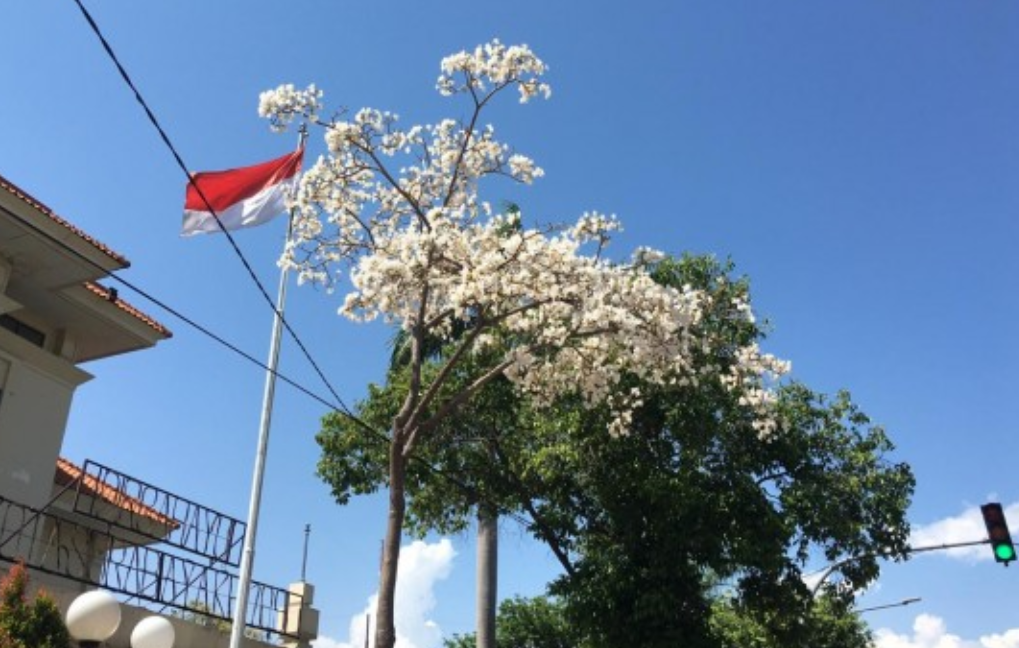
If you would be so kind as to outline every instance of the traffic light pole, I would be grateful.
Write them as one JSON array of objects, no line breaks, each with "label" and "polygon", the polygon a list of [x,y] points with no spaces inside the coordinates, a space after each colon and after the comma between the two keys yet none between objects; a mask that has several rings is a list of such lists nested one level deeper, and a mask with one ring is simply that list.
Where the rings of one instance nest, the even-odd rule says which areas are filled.
[{"label": "traffic light pole", "polygon": [[[843,566],[862,559],[876,557],[886,557],[891,555],[891,552],[874,552],[861,555],[849,557],[834,563],[821,570],[823,573],[821,577],[812,589],[811,593],[812,597],[815,597],[823,584],[834,571]],[[912,547],[906,552],[907,556],[919,553],[952,549],[991,543],[990,538],[981,540],[955,543],[947,543],[936,545],[930,545],[919,547]]]},{"label": "traffic light pole", "polygon": [[921,601],[922,599],[918,597],[911,597],[895,603],[879,605],[856,610],[856,614],[860,614],[897,607],[901,607],[913,604]]}]

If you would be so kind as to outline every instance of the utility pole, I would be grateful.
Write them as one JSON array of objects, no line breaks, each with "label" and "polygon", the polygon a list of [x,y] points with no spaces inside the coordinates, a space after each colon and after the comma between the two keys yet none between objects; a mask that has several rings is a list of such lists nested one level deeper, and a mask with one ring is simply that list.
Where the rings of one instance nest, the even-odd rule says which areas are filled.
[{"label": "utility pole", "polygon": [[308,552],[309,540],[311,529],[311,525],[306,523],[304,533],[304,541],[302,562],[301,575],[301,582],[306,582],[306,572]]}]

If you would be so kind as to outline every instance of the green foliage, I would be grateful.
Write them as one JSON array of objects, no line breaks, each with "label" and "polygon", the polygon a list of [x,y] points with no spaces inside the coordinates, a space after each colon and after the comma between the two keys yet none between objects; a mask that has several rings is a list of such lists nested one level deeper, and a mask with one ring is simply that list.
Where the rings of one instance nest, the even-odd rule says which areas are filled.
[{"label": "green foliage", "polygon": [[59,610],[53,599],[44,592],[39,592],[34,599],[29,600],[28,591],[29,579],[24,565],[19,563],[14,565],[0,583],[0,648],[70,648],[70,637]]},{"label": "green foliage", "polygon": [[[778,431],[765,437],[752,425],[757,418],[744,393],[723,386],[739,347],[763,340],[766,330],[738,307],[749,300],[749,281],[732,276],[733,267],[707,256],[658,260],[651,269],[656,280],[664,285],[701,287],[709,296],[700,328],[711,343],[691,361],[700,369],[698,382],[659,387],[625,379],[619,393],[639,388],[643,400],[625,436],[609,435],[609,408],[593,409],[567,399],[538,412],[514,393],[507,380],[496,380],[436,429],[408,467],[409,528],[419,534],[432,529],[448,532],[464,529],[476,504],[489,501],[501,512],[523,512],[532,522],[529,530],[550,547],[563,565],[564,575],[551,584],[557,607],[589,648],[688,646],[692,647],[836,645],[838,636],[856,641],[855,617],[839,609],[819,607],[802,581],[807,560],[845,561],[834,575],[856,590],[878,577],[877,554],[903,558],[910,527],[905,516],[915,482],[909,466],[887,459],[894,448],[882,429],[872,424],[845,391],[828,397],[794,381],[776,388]],[[318,440],[324,451],[318,469],[339,503],[387,484],[387,447],[344,418],[327,416]],[[357,411],[370,425],[386,430],[402,402],[410,379],[394,348],[394,363],[384,386],[374,386]],[[476,371],[468,362],[446,388],[456,392]],[[823,606],[850,602],[828,587]],[[825,626],[831,630],[831,643],[812,644]],[[724,606],[718,602],[717,582],[728,584]],[[427,354],[437,358],[448,351],[426,343]],[[748,624],[727,623],[736,611]],[[436,363],[426,364],[423,371],[436,371]],[[490,358],[471,359],[484,367]]]},{"label": "green foliage", "polygon": [[[544,597],[526,598],[517,597],[505,600],[500,604],[497,615],[496,648],[584,648],[582,635],[569,624],[563,612],[562,603],[553,598]],[[444,641],[445,648],[475,648],[477,639],[473,633],[458,635]]]},{"label": "green foliage", "polygon": [[[709,635],[694,642],[674,645],[710,645],[724,648],[871,648],[873,636],[866,625],[841,599],[821,596],[797,622],[797,638],[779,637],[769,630],[769,624],[758,617],[758,611],[744,607],[729,596],[721,595],[710,602]],[[585,648],[590,645],[584,638],[583,631],[568,621],[564,604],[555,598],[545,597],[525,598],[518,597],[501,602],[497,617],[496,648]],[[476,634],[468,633],[447,638],[444,642],[444,648],[475,648]],[[646,646],[645,640],[635,636],[628,646]]]},{"label": "green foliage", "polygon": [[777,636],[769,630],[769,623],[761,621],[757,611],[745,608],[729,598],[720,598],[713,603],[711,614],[711,626],[713,634],[719,639],[721,648],[786,648],[790,646],[802,646],[806,648],[871,648],[873,638],[867,625],[839,599],[825,596],[818,599],[805,614],[797,619],[798,632],[795,639]]},{"label": "green foliage", "polygon": [[[541,517],[565,522],[562,536],[570,538],[574,570],[553,583],[552,591],[563,598],[571,621],[591,630],[594,646],[718,646],[709,624],[712,613],[707,574],[731,583],[736,604],[757,614],[761,626],[782,645],[800,645],[801,619],[810,614],[813,602],[800,574],[810,556],[819,554],[829,561],[860,555],[840,568],[840,577],[858,589],[878,576],[877,552],[903,557],[909,532],[905,514],[915,482],[908,466],[885,459],[893,447],[881,428],[873,426],[845,392],[829,398],[794,382],[777,390],[780,430],[764,439],[752,425],[753,417],[740,393],[727,391],[707,376],[696,384],[658,389],[635,383],[644,395],[645,406],[635,413],[629,434],[615,439],[607,435],[608,412],[557,412],[572,422],[562,431],[573,448],[556,456],[555,470],[535,468],[529,473],[542,476],[530,489],[547,495],[537,508]],[[711,355],[694,359],[710,373],[725,375],[735,346],[764,337],[761,327],[732,310],[733,299],[746,296],[747,282],[728,278],[731,268],[704,257],[663,260],[654,271],[658,281],[670,285],[692,284],[710,291],[713,302],[702,325],[719,343]]]},{"label": "green foliage", "polygon": [[[516,427],[521,420],[520,403],[508,380],[498,377],[422,438],[415,452],[417,460],[408,462],[406,480],[408,499],[406,527],[410,533],[422,536],[431,530],[454,534],[467,528],[478,504],[484,502],[503,510],[515,508],[518,497],[504,474],[492,463],[493,448],[508,443],[515,443]],[[407,353],[403,337],[398,335],[395,340],[391,367],[385,385],[369,385],[369,397],[357,405],[358,422],[337,413],[326,414],[316,438],[322,450],[316,472],[329,486],[338,504],[346,504],[352,496],[372,493],[388,484],[389,434],[385,433],[403,403],[408,387]],[[441,402],[464,388],[492,359],[483,353],[462,360],[443,388],[443,397],[434,400]],[[431,383],[440,365],[433,361],[422,366],[423,382]],[[424,350],[429,357],[440,357],[449,350],[428,340]]]}]

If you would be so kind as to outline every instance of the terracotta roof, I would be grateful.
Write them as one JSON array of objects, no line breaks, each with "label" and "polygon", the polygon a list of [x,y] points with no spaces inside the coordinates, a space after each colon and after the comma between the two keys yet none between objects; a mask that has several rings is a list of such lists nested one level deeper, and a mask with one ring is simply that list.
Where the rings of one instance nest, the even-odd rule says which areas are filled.
[{"label": "terracotta roof", "polygon": [[[124,257],[96,239],[57,215],[48,207],[8,180],[0,174],[0,189],[5,190],[40,211],[53,221],[87,242],[125,268],[130,267],[130,262]],[[85,282],[84,287],[94,294],[106,300],[114,302],[119,309],[143,322],[167,338],[172,337],[172,332],[154,319],[123,300],[115,297],[111,299],[111,289],[99,285],[92,282]]]},{"label": "terracotta roof", "polygon": [[3,189],[39,210],[54,222],[65,228],[80,238],[89,243],[125,268],[130,266],[130,262],[123,256],[54,213],[51,209],[5,178],[0,174],[0,189]]},{"label": "terracotta roof", "polygon": [[176,530],[181,525],[180,521],[167,516],[110,485],[88,474],[84,473],[82,469],[67,459],[58,456],[57,463],[57,469],[54,480],[57,485],[65,486],[80,478],[82,479],[81,486],[82,491],[92,496],[103,500],[116,507]]},{"label": "terracotta roof", "polygon": [[164,326],[152,318],[117,296],[116,291],[111,288],[105,287],[92,282],[85,282],[84,287],[97,296],[105,300],[113,303],[122,311],[140,320],[162,335],[168,338],[172,337],[172,332]]}]

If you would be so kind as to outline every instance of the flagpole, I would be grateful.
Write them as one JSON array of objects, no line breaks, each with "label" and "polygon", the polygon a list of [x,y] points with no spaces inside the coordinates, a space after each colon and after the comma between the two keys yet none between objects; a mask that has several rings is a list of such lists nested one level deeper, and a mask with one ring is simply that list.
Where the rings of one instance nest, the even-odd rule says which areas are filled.
[{"label": "flagpole", "polygon": [[[252,575],[262,486],[266,460],[274,396],[288,275],[288,268],[284,264],[281,270],[268,359],[258,440],[251,489],[246,530],[238,580],[237,596],[235,602],[229,648],[241,648],[246,626],[246,611]],[[299,136],[298,149],[303,148],[307,135],[307,129],[302,125]],[[293,208],[288,217],[287,243],[290,238],[293,226]]]}]

